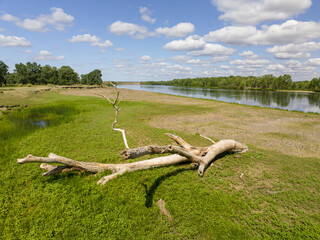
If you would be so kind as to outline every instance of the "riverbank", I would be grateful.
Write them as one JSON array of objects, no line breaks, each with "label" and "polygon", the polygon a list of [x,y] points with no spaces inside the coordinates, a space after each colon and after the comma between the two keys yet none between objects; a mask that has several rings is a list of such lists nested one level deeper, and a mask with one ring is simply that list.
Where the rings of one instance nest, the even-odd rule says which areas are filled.
[{"label": "riverbank", "polygon": [[[148,145],[166,145],[171,143],[164,132],[176,133],[192,144],[198,146],[211,145],[209,141],[200,137],[199,133],[215,139],[230,138],[249,144],[249,151],[244,154],[231,154],[220,157],[206,172],[203,178],[198,177],[195,169],[188,165],[180,165],[129,173],[111,181],[102,187],[95,184],[105,173],[97,175],[65,173],[58,176],[43,177],[39,164],[18,165],[16,160],[30,154],[46,157],[50,152],[81,161],[117,163],[124,162],[118,155],[124,147],[121,134],[110,129],[115,117],[112,107],[104,98],[98,97],[95,93],[111,96],[115,89],[58,89],[51,91],[40,91],[35,87],[27,93],[11,91],[0,97],[0,103],[7,106],[12,100],[29,106],[0,117],[0,161],[1,165],[0,212],[0,238],[9,239],[207,239],[318,239],[320,235],[320,212],[319,145],[319,115],[284,111],[153,93],[128,90],[120,90],[127,94],[120,107],[118,126],[126,130],[129,146],[134,147]],[[157,203],[162,198],[172,218],[171,223],[159,210]],[[45,125],[33,124],[44,121]]]},{"label": "riverbank", "polygon": [[[262,91],[281,92],[285,92],[304,93],[316,93],[320,91],[302,90],[284,89],[271,89],[253,88],[245,88],[241,89],[235,88],[227,88],[211,87],[193,86],[188,86],[186,87],[193,88],[201,88],[205,89],[226,90],[251,90]],[[140,84],[134,84],[132,85],[136,85],[155,86],[160,86],[157,84],[154,85],[150,84],[143,84],[143,82],[138,83]],[[163,84],[163,86],[181,87],[185,87],[187,86],[171,85],[167,85]],[[119,85],[130,85],[130,83],[122,83]]]},{"label": "riverbank", "polygon": [[[320,115],[297,112],[290,112],[276,109],[272,109],[219,102],[208,100],[199,99],[175,96],[149,92],[121,89],[126,95],[127,101],[148,101],[160,104],[191,106],[204,109],[197,114],[185,112],[182,116],[178,114],[174,116],[159,116],[149,121],[149,124],[154,127],[169,129],[175,131],[181,131],[188,132],[193,134],[198,133],[210,136],[219,139],[230,138],[237,139],[241,142],[253,144],[258,147],[270,150],[275,150],[285,154],[303,157],[319,157],[320,141]],[[113,89],[100,89],[96,90],[70,90],[62,92],[62,94],[78,95],[83,96],[95,96],[96,92],[100,94],[108,95],[112,94]]]}]

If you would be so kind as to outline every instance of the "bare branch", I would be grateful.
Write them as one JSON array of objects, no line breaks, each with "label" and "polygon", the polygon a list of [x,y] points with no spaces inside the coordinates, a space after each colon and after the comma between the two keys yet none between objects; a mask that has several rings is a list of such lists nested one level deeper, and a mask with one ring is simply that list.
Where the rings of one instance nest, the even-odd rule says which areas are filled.
[{"label": "bare branch", "polygon": [[164,133],[172,139],[178,144],[182,147],[186,149],[187,150],[191,150],[192,146],[180,137],[176,135],[168,133]]},{"label": "bare branch", "polygon": [[244,181],[243,177],[244,173],[240,173],[242,174],[238,177],[243,181],[244,183]]},{"label": "bare branch", "polygon": [[109,100],[111,99],[107,97],[102,94],[96,93],[95,94],[104,98],[108,100],[108,102],[112,105],[115,112],[115,119],[112,125],[112,129],[116,131],[120,131],[122,134],[123,139],[125,146],[125,147],[129,149],[125,132],[125,130],[119,128],[115,128],[116,123],[117,125],[118,119],[119,105],[120,103],[123,99],[125,95],[123,96],[119,99],[120,93],[116,85],[111,82],[109,83],[115,88],[116,94],[116,98],[110,97],[114,100],[113,101]]},{"label": "bare branch", "polygon": [[[198,172],[199,176],[203,176],[205,170],[214,159],[218,155],[225,152],[242,152],[247,150],[247,146],[233,140],[222,140],[209,147],[210,149],[205,156],[198,155],[202,153],[195,147],[191,146],[191,150],[188,150],[182,147],[169,145],[167,146],[149,146],[141,148],[124,150],[122,154],[125,155],[127,154],[133,158],[135,153],[137,157],[147,154],[154,153],[160,154],[167,153],[178,153],[171,155],[131,163],[115,164],[111,164],[91,162],[81,162],[77,161],[50,153],[48,157],[40,157],[29,155],[27,157],[17,160],[20,164],[33,162],[42,163],[59,163],[65,166],[54,166],[46,164],[41,164],[41,168],[45,169],[48,171],[42,175],[47,176],[64,172],[78,171],[81,172],[85,171],[95,173],[100,173],[106,170],[111,170],[113,173],[100,179],[97,183],[102,185],[115,178],[127,172],[142,170],[159,167],[163,167],[180,163],[191,162],[195,163],[198,167]],[[185,141],[181,138],[174,135],[181,142]]]},{"label": "bare branch", "polygon": [[200,133],[200,137],[204,138],[208,140],[214,144],[215,144],[215,140],[214,142],[212,139],[201,134]]}]

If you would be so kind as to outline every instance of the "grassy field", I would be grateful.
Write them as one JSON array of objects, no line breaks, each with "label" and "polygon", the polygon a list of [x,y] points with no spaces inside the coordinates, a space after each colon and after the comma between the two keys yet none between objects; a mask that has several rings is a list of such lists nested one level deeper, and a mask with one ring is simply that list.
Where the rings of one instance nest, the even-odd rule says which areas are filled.
[{"label": "grassy field", "polygon": [[[89,174],[66,173],[58,176],[42,177],[43,172],[36,163],[19,165],[16,160],[30,154],[46,157],[50,152],[81,161],[93,161],[113,163],[123,162],[118,153],[124,148],[121,134],[110,129],[114,118],[112,107],[103,99],[92,96],[93,90],[46,91],[32,87],[15,89],[0,89],[0,105],[24,105],[11,110],[4,109],[0,121],[0,239],[320,239],[320,165],[318,132],[320,119],[318,115],[259,108],[149,93],[139,93],[131,91],[121,105],[119,126],[126,130],[130,147],[152,144],[164,145],[172,142],[163,134],[167,132],[176,133],[194,145],[201,146],[210,145],[208,141],[200,137],[198,132],[213,138],[232,138],[248,144],[250,151],[244,154],[226,155],[218,159],[206,172],[202,179],[190,165],[181,165],[128,173],[101,187],[95,184],[104,174],[93,175]],[[156,202],[163,198],[173,220],[169,223],[165,215],[161,215]],[[113,91],[107,88],[105,94]],[[273,141],[278,145],[267,144]]]}]

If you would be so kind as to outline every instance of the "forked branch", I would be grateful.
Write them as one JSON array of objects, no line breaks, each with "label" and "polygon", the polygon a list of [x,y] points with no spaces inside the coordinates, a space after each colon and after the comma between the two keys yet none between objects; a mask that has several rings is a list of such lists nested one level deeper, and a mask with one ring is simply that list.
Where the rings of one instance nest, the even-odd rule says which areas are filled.
[{"label": "forked branch", "polygon": [[120,131],[122,134],[123,140],[126,148],[129,149],[129,148],[126,137],[125,130],[118,128],[115,127],[118,121],[118,113],[120,110],[119,105],[125,96],[124,94],[121,98],[120,95],[120,93],[116,85],[111,82],[110,83],[114,88],[116,92],[116,96],[114,99],[111,95],[111,97],[108,97],[102,94],[96,93],[95,94],[104,98],[112,105],[115,112],[115,119],[112,125],[112,129],[116,131]]},{"label": "forked branch", "polygon": [[[40,167],[49,171],[42,175],[47,176],[60,173],[74,171],[98,173],[108,170],[112,171],[112,174],[103,177],[96,183],[103,185],[109,181],[127,172],[150,169],[150,168],[161,167],[178,164],[178,163],[191,162],[195,163],[199,166],[198,171],[199,176],[203,176],[205,170],[214,159],[217,156],[225,152],[244,152],[248,149],[246,145],[232,140],[222,140],[206,148],[192,146],[178,136],[176,136],[179,141],[185,143],[181,145],[187,146],[188,150],[182,146],[174,146],[170,145],[166,146],[148,146],[143,147],[150,150],[152,155],[154,153],[160,154],[169,153],[174,153],[171,155],[130,163],[110,164],[91,162],[81,162],[77,161],[50,153],[48,157],[38,157],[30,155],[22,159],[18,159],[19,164],[34,162],[42,163]],[[53,166],[46,163],[56,163],[63,164],[63,166]],[[201,155],[205,148],[206,152],[204,156]]]}]

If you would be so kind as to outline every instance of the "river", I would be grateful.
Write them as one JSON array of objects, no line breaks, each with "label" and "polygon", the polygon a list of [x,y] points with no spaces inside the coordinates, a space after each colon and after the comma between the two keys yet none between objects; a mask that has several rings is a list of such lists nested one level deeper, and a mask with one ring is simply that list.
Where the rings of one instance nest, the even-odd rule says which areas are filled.
[{"label": "river", "polygon": [[292,111],[311,112],[320,114],[320,93],[298,92],[285,92],[271,91],[249,90],[212,89],[202,88],[157,85],[119,85],[118,88],[130,89],[135,90],[154,92],[189,97],[208,99],[232,103],[273,108],[277,108]]}]

